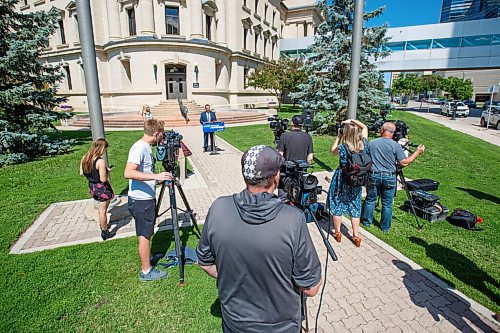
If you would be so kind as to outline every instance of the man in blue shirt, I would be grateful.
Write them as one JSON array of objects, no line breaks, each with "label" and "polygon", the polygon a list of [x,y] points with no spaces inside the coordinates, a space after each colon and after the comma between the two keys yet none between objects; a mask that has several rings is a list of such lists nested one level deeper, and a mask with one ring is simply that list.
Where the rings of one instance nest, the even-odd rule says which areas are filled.
[{"label": "man in blue shirt", "polygon": [[381,128],[381,137],[370,141],[368,145],[369,153],[372,160],[372,172],[370,181],[366,188],[367,192],[362,217],[362,222],[364,226],[368,227],[372,224],[375,206],[378,195],[380,195],[382,204],[382,210],[380,223],[382,231],[386,233],[390,230],[392,219],[393,200],[396,193],[397,183],[396,168],[408,166],[412,162],[425,151],[425,146],[420,145],[412,155],[406,157],[402,148],[397,142],[393,140],[393,136],[396,130],[396,126],[390,122],[385,122]]},{"label": "man in blue shirt", "polygon": [[[201,113],[200,118],[200,124],[202,124],[217,121],[216,115],[215,112],[211,111],[210,105],[206,103],[205,107],[205,111]],[[214,133],[205,133],[204,131],[204,144],[203,148],[205,153],[208,149],[209,144],[209,139],[210,137],[211,143],[213,143],[214,137]]]}]

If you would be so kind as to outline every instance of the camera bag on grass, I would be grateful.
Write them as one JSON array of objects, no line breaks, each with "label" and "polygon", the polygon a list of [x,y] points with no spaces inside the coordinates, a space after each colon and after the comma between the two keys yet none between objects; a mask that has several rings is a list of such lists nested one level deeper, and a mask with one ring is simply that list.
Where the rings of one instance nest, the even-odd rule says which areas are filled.
[{"label": "camera bag on grass", "polygon": [[412,191],[416,190],[429,191],[433,191],[437,190],[439,186],[439,182],[436,181],[431,179],[418,179],[409,181],[406,182],[408,189],[408,190]]},{"label": "camera bag on grass", "polygon": [[358,153],[350,151],[346,146],[347,164],[342,168],[343,176],[350,186],[353,187],[365,186],[368,184],[370,176],[372,164],[372,161],[367,149],[362,150]]},{"label": "camera bag on grass", "polygon": [[483,222],[483,219],[470,211],[462,208],[456,208],[452,213],[449,218],[449,222],[454,225],[460,227],[464,228],[468,230],[474,230],[476,231],[483,230],[482,228],[478,228],[476,225]]}]

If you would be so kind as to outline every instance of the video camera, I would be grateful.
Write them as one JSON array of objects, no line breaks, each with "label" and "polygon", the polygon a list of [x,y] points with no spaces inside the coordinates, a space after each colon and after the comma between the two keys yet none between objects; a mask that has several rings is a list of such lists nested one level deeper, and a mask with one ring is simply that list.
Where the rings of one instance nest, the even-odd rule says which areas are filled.
[{"label": "video camera", "polygon": [[318,195],[322,190],[317,178],[306,170],[311,166],[306,161],[300,160],[298,161],[286,161],[281,169],[280,176],[280,181],[279,188],[284,190],[287,194],[288,199],[296,206],[302,209],[317,202]]},{"label": "video camera", "polygon": [[270,117],[269,116],[267,120],[271,123],[269,123],[271,129],[273,130],[275,139],[275,144],[278,144],[282,134],[287,130],[289,122],[289,120],[280,118],[278,115],[273,115],[275,116]]},{"label": "video camera", "polygon": [[369,120],[369,124],[367,126],[369,130],[378,133],[385,122],[389,122],[393,123],[396,127],[396,129],[393,135],[393,140],[397,142],[403,139],[408,139],[409,132],[409,128],[404,121],[398,120],[388,120],[386,119],[389,112],[388,110],[382,109],[379,114],[379,117]]},{"label": "video camera", "polygon": [[162,161],[162,163],[166,171],[170,171],[174,169],[177,159],[178,154],[177,153],[179,148],[181,148],[181,141],[183,138],[183,136],[177,132],[171,131],[167,131],[163,133],[163,137],[157,146],[156,151],[156,157],[158,161]]}]

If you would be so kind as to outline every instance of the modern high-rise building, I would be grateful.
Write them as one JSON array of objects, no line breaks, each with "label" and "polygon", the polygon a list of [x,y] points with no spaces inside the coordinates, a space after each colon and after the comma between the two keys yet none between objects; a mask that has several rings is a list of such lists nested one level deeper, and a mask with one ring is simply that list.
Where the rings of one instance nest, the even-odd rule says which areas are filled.
[{"label": "modern high-rise building", "polygon": [[443,0],[440,23],[459,21],[475,20],[489,18],[495,18],[500,17],[500,0]]}]

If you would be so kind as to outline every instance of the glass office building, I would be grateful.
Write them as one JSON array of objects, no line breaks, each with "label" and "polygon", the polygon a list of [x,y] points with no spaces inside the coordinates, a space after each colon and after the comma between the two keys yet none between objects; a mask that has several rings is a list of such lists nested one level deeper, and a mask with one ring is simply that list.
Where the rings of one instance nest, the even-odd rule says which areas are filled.
[{"label": "glass office building", "polygon": [[495,18],[500,17],[500,0],[443,0],[440,23],[462,21],[475,20],[489,18]]}]

